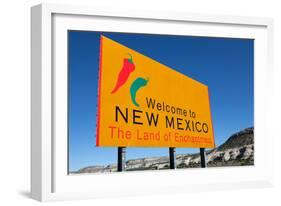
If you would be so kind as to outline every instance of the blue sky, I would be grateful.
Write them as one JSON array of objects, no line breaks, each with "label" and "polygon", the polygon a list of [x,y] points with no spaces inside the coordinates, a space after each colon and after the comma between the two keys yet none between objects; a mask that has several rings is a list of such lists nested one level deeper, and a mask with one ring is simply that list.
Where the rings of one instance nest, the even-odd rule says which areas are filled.
[{"label": "blue sky", "polygon": [[[97,95],[99,55],[99,43],[101,34],[143,54],[184,74],[209,86],[211,108],[216,146],[220,145],[232,134],[247,127],[253,126],[254,100],[253,64],[254,60],[254,40],[246,39],[218,38],[183,36],[154,35],[146,34],[111,33],[102,32],[69,31],[68,36],[68,71],[69,107],[68,111],[69,119],[69,170],[74,171],[83,167],[94,165],[104,165],[117,162],[117,148],[101,147],[95,147]],[[168,148],[127,148],[126,158],[130,159],[142,157],[161,156],[168,156]],[[177,154],[198,152],[198,149],[181,149],[177,148]]]}]

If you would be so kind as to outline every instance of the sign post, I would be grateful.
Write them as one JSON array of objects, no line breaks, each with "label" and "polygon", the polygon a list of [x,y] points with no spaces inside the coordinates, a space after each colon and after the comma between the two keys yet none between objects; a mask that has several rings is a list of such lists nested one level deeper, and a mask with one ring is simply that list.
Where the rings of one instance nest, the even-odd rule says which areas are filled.
[{"label": "sign post", "polygon": [[170,147],[169,150],[169,155],[170,165],[170,169],[176,169],[176,157],[175,152],[176,154],[176,149],[174,147]]},{"label": "sign post", "polygon": [[200,154],[201,162],[201,166],[202,168],[206,168],[207,167],[206,156],[205,148],[200,148]]},{"label": "sign post", "polygon": [[126,147],[118,147],[118,153],[117,157],[118,155],[117,162],[117,171],[120,172],[125,171],[126,165],[126,156],[125,158],[126,152]]}]

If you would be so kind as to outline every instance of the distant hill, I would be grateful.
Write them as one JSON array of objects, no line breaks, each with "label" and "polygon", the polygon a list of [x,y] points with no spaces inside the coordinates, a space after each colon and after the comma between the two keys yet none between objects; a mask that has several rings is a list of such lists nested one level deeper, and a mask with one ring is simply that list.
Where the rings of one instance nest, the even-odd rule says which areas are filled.
[{"label": "distant hill", "polygon": [[253,127],[249,127],[251,128],[247,128],[241,131],[236,133],[229,137],[227,141],[218,147],[218,150],[222,151],[223,150],[239,147],[243,147],[242,146],[254,144],[254,131]]},{"label": "distant hill", "polygon": [[[231,166],[235,166],[254,165],[254,128],[250,127],[236,133],[232,135],[221,145],[214,149],[210,150],[206,152],[207,156],[207,161],[208,167]],[[132,159],[126,161],[126,171],[149,170],[154,170],[169,169],[169,157],[155,157]],[[200,156],[198,152],[194,154],[180,154],[176,156],[177,168],[193,168],[200,167]],[[79,170],[75,172],[73,172],[74,174],[89,173],[112,172],[117,171],[117,164],[111,164],[106,166],[90,166]]]}]

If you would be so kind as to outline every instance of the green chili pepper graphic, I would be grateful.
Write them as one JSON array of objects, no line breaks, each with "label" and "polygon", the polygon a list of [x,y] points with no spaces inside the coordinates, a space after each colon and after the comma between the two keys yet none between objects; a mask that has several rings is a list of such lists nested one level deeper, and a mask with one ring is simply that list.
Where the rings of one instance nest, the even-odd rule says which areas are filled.
[{"label": "green chili pepper graphic", "polygon": [[150,79],[145,80],[147,79],[141,78],[140,77],[136,79],[132,84],[130,88],[131,98],[132,101],[134,105],[139,107],[139,105],[136,100],[136,95],[138,90],[142,87],[146,86],[149,80]]}]

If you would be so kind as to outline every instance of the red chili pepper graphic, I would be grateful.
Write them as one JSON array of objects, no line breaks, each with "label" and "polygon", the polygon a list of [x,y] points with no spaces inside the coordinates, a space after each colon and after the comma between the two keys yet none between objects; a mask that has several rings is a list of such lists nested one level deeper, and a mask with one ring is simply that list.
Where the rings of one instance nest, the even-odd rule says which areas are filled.
[{"label": "red chili pepper graphic", "polygon": [[111,93],[113,94],[114,93],[124,84],[125,84],[127,80],[129,77],[130,73],[134,71],[135,70],[135,66],[132,59],[132,55],[130,53],[129,56],[130,54],[130,59],[124,59],[123,62],[123,66],[119,73],[117,82],[114,88]]}]

